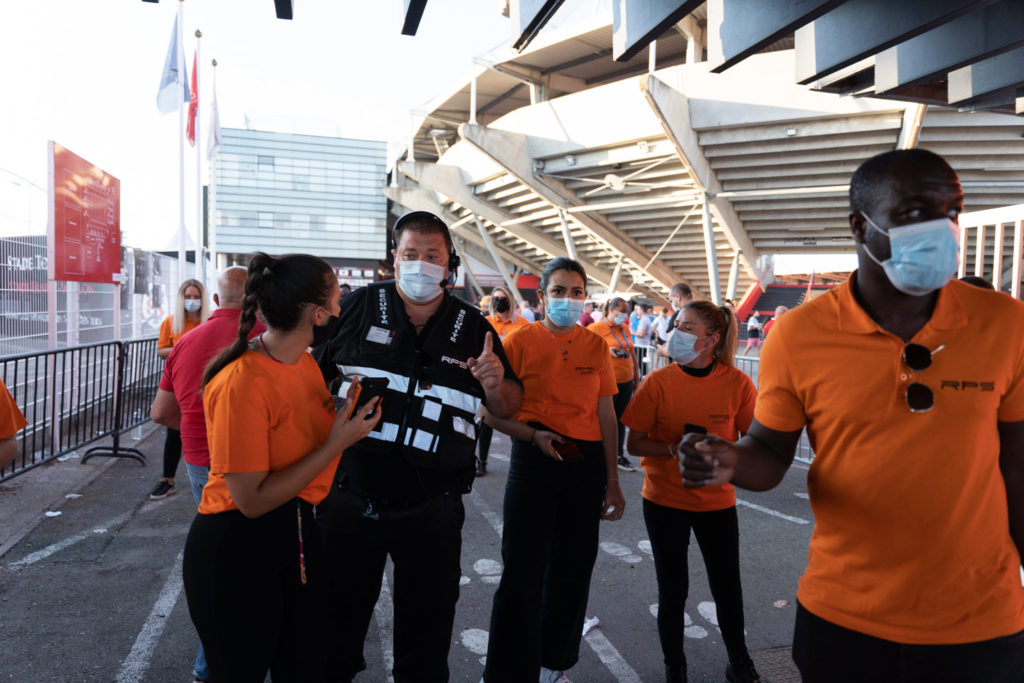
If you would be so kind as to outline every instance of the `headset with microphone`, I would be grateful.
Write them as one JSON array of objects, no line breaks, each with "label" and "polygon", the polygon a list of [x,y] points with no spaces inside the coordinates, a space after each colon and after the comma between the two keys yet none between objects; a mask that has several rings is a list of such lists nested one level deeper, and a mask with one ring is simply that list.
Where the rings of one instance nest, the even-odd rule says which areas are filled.
[{"label": "headset with microphone", "polygon": [[456,282],[457,270],[462,262],[454,247],[454,243],[449,229],[445,222],[438,216],[428,211],[411,211],[402,215],[396,220],[392,229],[392,247],[397,252],[398,243],[395,237],[401,230],[405,226],[412,223],[425,223],[438,226],[450,247],[447,267],[449,274],[447,281],[448,286],[454,286]]}]

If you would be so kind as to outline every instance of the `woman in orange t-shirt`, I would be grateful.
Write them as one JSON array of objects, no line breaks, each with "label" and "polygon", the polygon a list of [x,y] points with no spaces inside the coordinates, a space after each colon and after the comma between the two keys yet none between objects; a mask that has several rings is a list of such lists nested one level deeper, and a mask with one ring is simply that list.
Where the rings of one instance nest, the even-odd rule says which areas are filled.
[{"label": "woman in orange t-shirt", "polygon": [[632,455],[641,456],[645,479],[642,492],[644,517],[650,540],[658,584],[658,630],[664,656],[667,683],[680,683],[686,681],[686,660],[683,652],[685,607],[688,590],[687,551],[691,527],[702,552],[724,642],[728,653],[727,680],[751,683],[760,680],[746,647],[739,565],[739,545],[735,495],[732,485],[684,488],[677,457],[679,443],[685,433],[709,433],[733,442],[750,428],[757,392],[749,377],[733,366],[738,334],[734,315],[727,309],[702,300],[686,305],[677,317],[676,326],[667,339],[668,355],[677,362],[652,372],[639,387],[622,419],[630,429],[627,447]]},{"label": "woman in orange t-shirt", "polygon": [[[170,354],[173,347],[182,336],[206,320],[210,313],[206,290],[201,281],[194,279],[187,279],[180,285],[177,296],[174,314],[165,318],[160,327],[157,348],[158,357],[165,360]],[[163,455],[163,476],[150,494],[150,499],[156,500],[164,498],[175,492],[175,476],[182,454],[181,431],[167,427]]]},{"label": "woman in orange t-shirt", "polygon": [[[327,577],[313,507],[327,495],[343,450],[368,434],[380,417],[373,400],[350,417],[351,396],[338,412],[317,365],[306,349],[331,338],[337,330],[340,295],[338,282],[329,264],[316,257],[297,253],[277,258],[257,253],[250,262],[237,340],[210,362],[203,375],[204,401],[211,460],[210,476],[184,548],[183,576],[190,615],[199,634],[213,680],[263,681],[269,670],[273,680],[320,681],[327,645],[322,639]],[[258,311],[265,317],[267,331],[248,342]]]},{"label": "woman in orange t-shirt", "polygon": [[[510,293],[506,288],[500,286],[493,288],[488,303],[492,314],[486,318],[502,341],[510,333],[529,324],[526,319],[514,313],[513,308],[513,301]],[[489,450],[493,435],[493,428],[484,422],[479,425],[478,443],[479,447],[476,476],[486,475]]]},{"label": "woman in orange t-shirt", "polygon": [[514,438],[504,501],[504,525],[502,537],[503,574],[494,598],[484,681],[491,683],[534,681],[543,667],[542,680],[554,680],[577,662],[592,569],[597,556],[600,519],[620,520],[625,505],[615,466],[616,421],[612,401],[616,388],[607,347],[600,337],[577,325],[586,297],[586,274],[580,263],[560,256],[549,263],[542,275],[538,292],[546,317],[512,333],[502,342],[510,363],[523,385],[523,402],[515,419],[497,419],[485,412],[486,422]]},{"label": "woman in orange t-shirt", "polygon": [[618,296],[607,302],[604,318],[600,321],[591,324],[587,328],[604,338],[610,353],[618,391],[613,400],[618,427],[617,444],[617,463],[620,470],[627,471],[637,471],[625,455],[623,449],[626,429],[621,420],[632,396],[640,375],[632,340],[632,332],[629,325],[629,311],[628,302]]}]

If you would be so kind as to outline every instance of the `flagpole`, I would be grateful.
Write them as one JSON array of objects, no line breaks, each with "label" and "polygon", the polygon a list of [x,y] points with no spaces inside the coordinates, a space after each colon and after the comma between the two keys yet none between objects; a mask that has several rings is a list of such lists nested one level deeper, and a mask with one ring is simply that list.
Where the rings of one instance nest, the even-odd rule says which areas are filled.
[{"label": "flagpole", "polygon": [[196,44],[194,59],[196,64],[195,85],[197,100],[194,125],[195,145],[196,189],[196,225],[195,229],[196,239],[195,279],[206,282],[203,276],[205,269],[205,262],[203,248],[203,203],[202,190],[200,128],[200,96],[198,71],[199,71],[200,56],[201,30],[195,30]]},{"label": "flagpole", "polygon": [[178,84],[177,93],[179,120],[179,211],[178,286],[186,279],[186,245],[185,202],[184,193],[185,189],[184,166],[185,126],[185,113],[184,96],[181,90],[185,80],[182,76],[185,72],[183,42],[183,0],[179,0],[177,20],[177,39],[178,43],[175,57],[178,69]]},{"label": "flagpole", "polygon": [[[216,181],[216,175],[214,163],[216,154],[209,154],[209,199],[208,208],[209,238],[209,249],[214,279],[218,272],[217,249],[217,240]],[[217,62],[214,58],[211,62],[212,67],[211,94],[211,102],[216,103],[216,72]],[[211,130],[208,134],[208,138],[212,135],[216,135],[216,132]],[[216,122],[211,119],[211,127]]]}]

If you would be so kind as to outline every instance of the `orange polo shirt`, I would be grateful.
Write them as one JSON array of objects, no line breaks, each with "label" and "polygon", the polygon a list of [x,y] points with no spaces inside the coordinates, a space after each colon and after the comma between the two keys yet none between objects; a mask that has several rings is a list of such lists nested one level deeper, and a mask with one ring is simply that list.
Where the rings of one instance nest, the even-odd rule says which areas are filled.
[{"label": "orange polo shirt", "polygon": [[512,318],[508,321],[504,321],[494,314],[485,318],[492,326],[497,333],[500,339],[504,340],[507,335],[513,331],[530,324],[525,318],[513,314]]},{"label": "orange polo shirt", "polygon": [[[901,360],[904,341],[879,327],[856,302],[851,289],[857,273],[847,283],[779,318],[761,354],[756,418],[760,424],[777,431],[796,431],[806,425],[816,456],[808,474],[808,489],[816,524],[810,543],[808,564],[796,596],[810,612],[847,628],[897,642],[917,644],[967,643],[1008,635],[1024,629],[1024,592],[1019,571],[1020,558],[1009,534],[1006,492],[999,467],[1000,444],[996,423],[1024,421],[1024,304],[1008,296],[952,281],[939,292],[932,318],[911,340],[934,351],[931,368],[912,373]],[[933,389],[935,405],[929,412],[911,413],[903,396],[907,385],[915,380]]]},{"label": "orange polo shirt", "polygon": [[5,439],[15,435],[15,434],[28,424],[26,420],[6,386],[0,379],[0,439]]},{"label": "orange polo shirt", "polygon": [[634,376],[634,347],[632,341],[632,333],[627,322],[617,326],[605,319],[590,325],[585,328],[601,336],[606,342],[608,349],[617,348],[627,351],[629,355],[625,357],[611,357],[609,352],[605,352],[610,356],[615,375],[616,383],[623,383],[632,380]]},{"label": "orange polo shirt", "polygon": [[[687,423],[704,427],[709,433],[733,442],[748,430],[752,421],[757,392],[749,377],[737,368],[718,363],[706,377],[689,376],[676,362],[649,374],[640,385],[622,417],[622,422],[632,430],[647,433],[652,440],[672,443],[681,438]],[[643,497],[657,504],[689,511],[710,511],[726,509],[737,503],[732,484],[697,488],[684,488],[677,458],[667,455],[668,447],[664,456],[643,456],[641,462],[645,475],[642,492]]]},{"label": "orange polo shirt", "polygon": [[597,411],[598,397],[615,395],[617,391],[607,346],[600,337],[577,325],[567,334],[554,334],[540,322],[530,323],[509,335],[502,343],[513,371],[523,384],[523,401],[515,419],[523,422],[538,421],[560,434],[583,441],[600,441],[601,434]]},{"label": "orange polo shirt", "polygon": [[191,320],[186,318],[181,334],[173,334],[173,316],[168,316],[161,324],[158,339],[158,348],[160,349],[173,347],[182,336],[196,327],[201,323],[201,320]]},{"label": "orange polo shirt", "polygon": [[[208,514],[237,509],[224,480],[224,473],[265,472],[282,469],[301,459],[325,442],[335,417],[334,403],[325,385],[318,367],[310,354],[304,353],[296,365],[283,364],[252,351],[247,352],[220,371],[205,387],[203,399],[210,454],[210,473],[199,508],[199,513]],[[326,497],[340,460],[340,454],[297,495],[314,506]]]}]

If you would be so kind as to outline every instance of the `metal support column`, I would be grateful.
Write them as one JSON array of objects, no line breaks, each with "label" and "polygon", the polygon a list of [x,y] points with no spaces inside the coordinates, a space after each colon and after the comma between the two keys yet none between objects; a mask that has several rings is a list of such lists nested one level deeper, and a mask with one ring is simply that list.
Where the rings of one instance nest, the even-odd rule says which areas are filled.
[{"label": "metal support column", "polygon": [[458,251],[461,261],[460,267],[464,269],[467,280],[479,299],[484,296],[484,292],[475,275],[469,263],[468,258],[463,249],[459,248]]},{"label": "metal support column", "polygon": [[703,207],[703,224],[709,283],[709,291],[712,302],[716,305],[721,305],[721,299],[720,286],[717,268],[717,259],[710,205],[710,197],[705,192]]},{"label": "metal support column", "polygon": [[475,125],[477,122],[477,69],[474,61],[473,66],[472,78],[470,85],[470,102],[469,123]]},{"label": "metal support column", "polygon": [[496,267],[501,274],[518,305],[522,305],[522,299],[518,290],[508,271],[506,266],[499,255],[488,232],[478,217],[474,215],[474,220],[479,232],[489,251],[495,263]]},{"label": "metal support column", "polygon": [[578,256],[567,220],[565,209],[559,209],[558,213],[561,225],[562,232],[566,247],[569,257],[575,261],[578,261]]},{"label": "metal support column", "polygon": [[616,264],[612,274],[611,280],[608,287],[609,294],[614,293],[618,289],[622,266],[622,260],[621,256],[619,260]]}]

